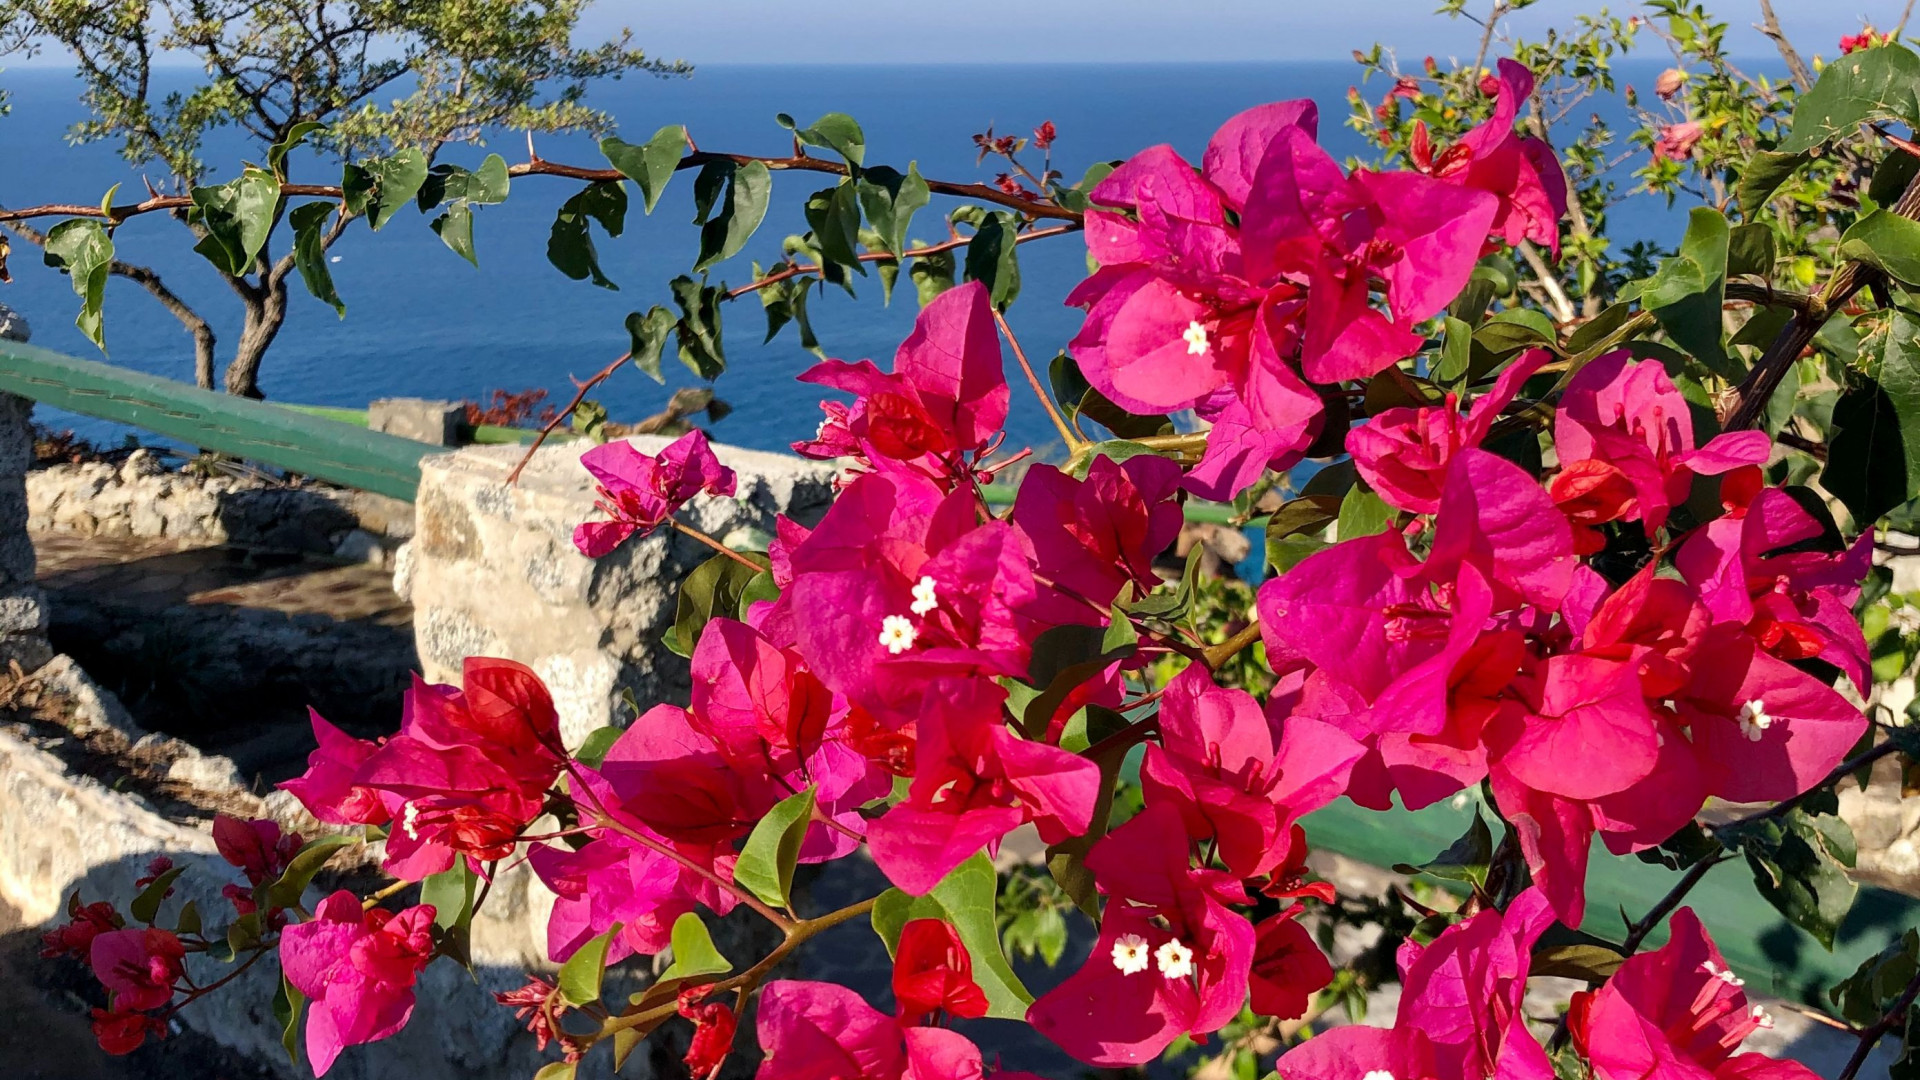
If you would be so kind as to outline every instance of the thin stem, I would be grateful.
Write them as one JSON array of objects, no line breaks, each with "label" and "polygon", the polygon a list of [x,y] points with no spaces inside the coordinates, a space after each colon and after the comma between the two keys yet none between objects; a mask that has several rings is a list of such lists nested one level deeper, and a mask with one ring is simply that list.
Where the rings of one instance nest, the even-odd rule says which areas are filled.
[{"label": "thin stem", "polygon": [[1854,1052],[1836,1080],[1854,1080],[1879,1040],[1905,1021],[1906,1013],[1920,996],[1920,973],[1916,973],[1894,1005],[1875,1023],[1861,1032]]},{"label": "thin stem", "polygon": [[763,572],[766,568],[728,547],[706,533],[685,524],[675,519],[668,519],[668,523],[677,531],[698,541],[718,552],[731,558],[736,562],[751,569],[756,573]]},{"label": "thin stem", "polygon": [[1039,399],[1069,450],[1077,452],[1083,444],[1069,426],[1051,397],[1043,387],[1025,353],[1002,313],[995,307],[992,314],[1000,331],[1007,340],[1035,395]]},{"label": "thin stem", "polygon": [[577,383],[576,393],[566,407],[544,425],[507,478],[507,484],[511,486],[516,483],[523,470],[540,447],[557,427],[575,412],[590,390],[604,381],[632,359],[631,351],[623,354],[585,382]]},{"label": "thin stem", "polygon": [[372,893],[363,900],[363,910],[370,910],[380,902],[418,884],[419,883],[401,880],[394,882]]},{"label": "thin stem", "polygon": [[[809,264],[796,264],[730,290],[723,297],[728,300],[733,300],[792,278],[822,272],[822,266]],[[964,247],[971,242],[972,236],[963,236],[939,243],[902,251],[897,257],[886,251],[863,253],[856,257],[859,262],[881,262],[897,259],[902,260],[933,255]],[[1082,227],[1075,223],[1022,232],[1015,237],[1016,244],[1077,231]]]},{"label": "thin stem", "polygon": [[721,876],[711,868],[705,866],[677,851],[671,846],[624,825],[602,810],[596,814],[596,826],[610,829],[660,854],[667,856],[712,884],[734,895],[744,904],[789,934],[795,925],[794,921],[761,901],[746,889]]},{"label": "thin stem", "polygon": [[1517,248],[1534,273],[1541,287],[1547,294],[1558,320],[1563,323],[1572,322],[1578,313],[1560,283],[1557,276],[1534,245],[1530,241],[1522,239]]},{"label": "thin stem", "polygon": [[1235,655],[1260,640],[1261,632],[1260,624],[1256,620],[1222,643],[1207,648],[1204,653],[1207,666],[1215,671]]}]

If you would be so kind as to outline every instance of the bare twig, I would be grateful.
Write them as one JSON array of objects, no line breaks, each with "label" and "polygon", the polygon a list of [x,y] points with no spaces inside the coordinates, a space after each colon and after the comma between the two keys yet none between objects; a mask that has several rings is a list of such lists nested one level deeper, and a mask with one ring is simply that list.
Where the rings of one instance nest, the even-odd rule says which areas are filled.
[{"label": "bare twig", "polygon": [[1008,342],[1033,391],[1040,401],[1070,451],[1077,450],[1083,443],[1068,425],[1056,405],[1039,380],[1024,351],[1001,312],[994,307],[993,314],[997,326]]},{"label": "bare twig", "polygon": [[577,384],[576,394],[566,407],[543,426],[522,458],[509,475],[506,483],[510,486],[516,483],[521,473],[534,454],[558,426],[574,413],[591,389],[607,379],[631,359],[632,353],[623,354],[589,379]]},{"label": "bare twig", "polygon": [[1854,1080],[1881,1038],[1905,1022],[1906,1014],[1920,996],[1920,973],[1916,973],[1894,1005],[1875,1023],[1860,1032],[1855,1050],[1837,1080]]},{"label": "bare twig", "polygon": [[1811,89],[1813,81],[1809,68],[1783,32],[1770,0],[1758,0],[1763,22],[1756,27],[1774,42],[1798,89],[1803,93]]},{"label": "bare twig", "polygon": [[1559,282],[1557,275],[1530,241],[1522,239],[1517,249],[1534,273],[1541,287],[1548,296],[1557,321],[1564,323],[1573,321],[1577,315],[1575,308]]}]

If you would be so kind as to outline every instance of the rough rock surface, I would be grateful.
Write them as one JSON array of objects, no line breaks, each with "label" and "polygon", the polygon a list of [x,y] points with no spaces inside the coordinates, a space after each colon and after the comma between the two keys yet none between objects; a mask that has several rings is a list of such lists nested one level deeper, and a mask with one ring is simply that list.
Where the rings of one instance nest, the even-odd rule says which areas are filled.
[{"label": "rough rock surface", "polygon": [[[621,691],[629,689],[642,704],[684,698],[688,688],[686,664],[659,643],[675,616],[678,581],[714,553],[695,540],[666,529],[628,542],[602,560],[587,559],[571,545],[574,526],[597,515],[593,484],[578,459],[588,446],[573,443],[539,449],[514,486],[506,480],[525,451],[517,446],[472,447],[423,460],[415,538],[406,557],[407,594],[415,610],[416,644],[426,677],[432,681],[456,681],[461,659],[473,655],[503,656],[530,665],[547,680],[561,709],[563,732],[571,743],[622,716]],[[689,524],[735,546],[763,545],[778,512],[812,525],[830,503],[831,468],[789,456],[716,445],[715,452],[739,477],[737,498],[697,498],[681,516]],[[642,435],[629,441],[645,452],[658,452],[670,439]]]}]

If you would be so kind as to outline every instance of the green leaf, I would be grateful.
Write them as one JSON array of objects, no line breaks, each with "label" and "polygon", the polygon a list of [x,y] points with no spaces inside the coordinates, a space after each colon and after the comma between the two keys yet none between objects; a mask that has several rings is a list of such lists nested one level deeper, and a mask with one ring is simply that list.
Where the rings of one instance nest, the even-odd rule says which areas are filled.
[{"label": "green leaf", "polygon": [[908,265],[908,274],[915,287],[919,305],[924,307],[939,295],[955,285],[956,259],[951,250],[915,257]]},{"label": "green leaf", "polygon": [[1865,960],[1854,973],[1829,991],[1829,1000],[1839,1006],[1842,1017],[1858,1026],[1865,1027],[1878,1021],[1901,995],[1920,970],[1920,930],[1909,929],[1879,953]]},{"label": "green leaf", "polygon": [[1190,550],[1182,576],[1177,586],[1171,590],[1160,588],[1122,608],[1129,613],[1170,623],[1184,619],[1190,610],[1197,587],[1204,546],[1196,544]]},{"label": "green leaf", "polygon": [[1576,356],[1598,345],[1630,320],[1634,313],[1634,305],[1622,302],[1611,305],[1594,318],[1578,327],[1569,335],[1566,347],[1568,353]]},{"label": "green leaf", "polygon": [[697,375],[711,381],[725,370],[720,305],[724,300],[724,290],[683,275],[670,282],[670,289],[681,312],[675,326],[679,359]]},{"label": "green leaf", "polygon": [[812,787],[775,804],[755,826],[744,844],[734,871],[735,882],[769,905],[787,908],[797,858],[815,807],[815,794]]},{"label": "green leaf", "polygon": [[780,590],[770,572],[763,572],[756,575],[750,580],[740,596],[737,617],[741,621],[746,621],[751,605],[757,602],[778,600]]},{"label": "green leaf", "polygon": [[176,919],[176,934],[199,934],[203,931],[202,919],[196,903],[190,900],[183,904]]},{"label": "green leaf", "polygon": [[878,898],[871,915],[872,925],[892,955],[904,924],[915,919],[930,918],[945,920],[954,928],[971,957],[974,977],[989,1001],[988,1016],[1003,1019],[1022,1019],[1033,998],[1012,971],[1000,943],[996,925],[996,896],[998,879],[990,859],[982,851],[967,859],[929,892],[916,898],[898,889],[889,889]]},{"label": "green leaf", "polygon": [[1751,157],[1742,171],[1735,189],[1736,198],[1743,220],[1751,222],[1785,181],[1812,157],[1808,151],[1793,153],[1761,150]]},{"label": "green leaf", "polygon": [[184,872],[186,867],[177,866],[164,871],[129,902],[129,913],[139,922],[150,925],[155,924],[159,909],[167,893]]},{"label": "green leaf", "polygon": [[1043,738],[1055,714],[1073,691],[1116,663],[1135,655],[1138,643],[1137,632],[1125,614],[1116,609],[1110,612],[1107,627],[1070,624],[1047,628],[1033,640],[1027,683],[1040,691],[1019,712],[1021,727],[1029,738]]},{"label": "green leaf", "polygon": [[731,617],[738,611],[740,597],[747,586],[760,571],[771,567],[766,555],[758,553],[745,553],[746,558],[758,564],[758,569],[751,568],[726,555],[716,555],[701,564],[682,583],[675,622],[661,640],[670,650],[681,657],[689,657],[705,626],[714,616]]},{"label": "green leaf", "polygon": [[864,162],[864,134],[856,121],[845,113],[831,112],[824,115],[808,128],[798,128],[791,117],[780,113],[776,119],[784,127],[789,128],[804,144],[830,149],[841,155],[856,175]]},{"label": "green leaf", "polygon": [[1724,286],[1729,264],[1730,227],[1720,211],[1706,206],[1690,210],[1689,223],[1677,256],[1663,261],[1657,273],[1647,280],[1639,298],[1643,308],[1653,313],[1677,344],[1721,376],[1733,374],[1722,344]]},{"label": "green leaf", "polygon": [[643,315],[638,312],[630,313],[624,322],[630,336],[630,349],[633,363],[658,383],[664,382],[661,370],[661,353],[676,324],[676,317],[663,306],[655,305]]},{"label": "green leaf", "polygon": [[279,180],[269,171],[248,165],[239,178],[220,185],[195,187],[191,190],[192,205],[189,220],[204,227],[207,233],[193,249],[233,276],[251,272],[272,228],[280,192]]},{"label": "green leaf", "polygon": [[114,255],[114,243],[98,222],[85,219],[72,219],[54,226],[47,234],[43,256],[46,265],[60,269],[68,274],[74,291],[83,301],[82,309],[74,324],[105,354],[103,308],[104,292]]},{"label": "green leaf", "polygon": [[456,859],[451,869],[425,877],[421,883],[420,902],[435,907],[435,925],[444,930],[463,925],[470,921],[478,877],[469,866],[468,860]]},{"label": "green leaf", "polygon": [[1884,45],[1843,55],[1827,65],[1815,86],[1796,101],[1790,133],[1778,150],[1790,154],[1808,151],[1833,138],[1846,136],[1868,119],[1891,116],[1912,122],[1916,117],[1914,86],[1920,82],[1920,57],[1901,45]]},{"label": "green leaf", "polygon": [[1773,275],[1776,253],[1773,229],[1765,224],[1748,223],[1733,227],[1729,236],[1726,273],[1729,277],[1744,275],[1770,280]]},{"label": "green leaf", "polygon": [[547,254],[550,263],[574,281],[591,278],[596,286],[617,291],[617,286],[602,273],[590,232],[589,221],[597,221],[610,237],[619,237],[623,230],[628,196],[620,183],[602,183],[590,185],[566,201],[559,210],[550,231]]},{"label": "green leaf", "polygon": [[1920,491],[1920,320],[1903,310],[1895,310],[1885,336],[1877,378],[1856,377],[1833,408],[1827,460],[1820,483],[1846,506],[1860,531]]},{"label": "green leaf", "polygon": [[1920,223],[1883,209],[1876,209],[1855,222],[1842,236],[1839,251],[1841,257],[1860,261],[1881,269],[1897,280],[1909,285],[1920,284]]},{"label": "green leaf", "polygon": [[434,166],[416,194],[415,201],[423,212],[444,204],[494,205],[505,201],[510,191],[510,174],[504,158],[497,154],[487,155],[478,171],[470,171],[458,165],[442,164]]},{"label": "green leaf", "polygon": [[1021,283],[1017,253],[1018,218],[1013,214],[996,212],[988,215],[980,225],[966,247],[965,276],[967,280],[979,280],[986,283],[991,301],[996,308],[1005,310],[1019,294]]},{"label": "green leaf", "polygon": [[1386,532],[1392,512],[1379,496],[1356,485],[1348,491],[1341,502],[1337,522],[1337,536],[1342,541]]},{"label": "green leaf", "polygon": [[291,209],[288,218],[294,232],[294,252],[296,268],[310,294],[333,307],[339,317],[344,317],[346,308],[338,295],[329,270],[324,243],[325,228],[335,209],[335,204],[327,202],[313,202]]},{"label": "green leaf", "polygon": [[1829,790],[1822,799],[1814,799],[1782,816],[1720,829],[1719,841],[1745,852],[1759,892],[1792,923],[1807,931],[1826,948],[1831,951],[1837,931],[1851,908],[1858,886],[1847,873],[1855,861],[1855,846],[1850,828],[1833,811],[1838,801]]},{"label": "green leaf", "polygon": [[599,1000],[603,983],[610,940],[622,930],[622,924],[614,923],[607,932],[593,938],[580,946],[560,968],[556,978],[556,985],[562,998],[573,1007],[581,1007]]},{"label": "green leaf", "polygon": [[661,128],[645,143],[637,146],[613,137],[601,139],[600,150],[615,169],[638,184],[642,192],[645,213],[651,214],[687,148],[686,132],[682,125],[668,125]]},{"label": "green leaf", "polygon": [[659,977],[658,982],[722,974],[731,970],[732,965],[717,949],[703,920],[695,912],[684,912],[675,920],[671,932],[672,963]]},{"label": "green leaf", "polygon": [[349,834],[330,834],[308,841],[290,861],[280,877],[266,888],[265,899],[267,907],[294,907],[299,905],[305,890],[317,873],[338,850],[359,843],[359,838]]},{"label": "green leaf", "polygon": [[885,250],[898,257],[907,247],[907,233],[914,214],[930,203],[930,188],[911,162],[905,175],[888,166],[877,166],[864,172],[858,182],[859,198],[867,219],[880,238]]},{"label": "green leaf", "polygon": [[858,193],[853,181],[849,180],[833,187],[816,192],[807,200],[805,215],[822,258],[843,266],[849,266],[864,274],[865,270],[859,260],[858,239],[861,218]]},{"label": "green leaf", "polygon": [[445,212],[431,222],[431,228],[450,249],[477,267],[478,263],[473,244],[473,220],[471,210],[465,202],[455,202]]},{"label": "green leaf", "polygon": [[1584,980],[1596,985],[1611,977],[1624,962],[1625,958],[1616,950],[1603,945],[1583,943],[1549,946],[1534,952],[1528,975],[1543,975]]},{"label": "green leaf", "polygon": [[699,259],[693,267],[697,273],[739,253],[764,219],[771,190],[770,174],[764,162],[753,161],[727,171],[726,197],[719,212],[702,225]]},{"label": "green leaf", "polygon": [[1335,495],[1317,494],[1294,499],[1285,503],[1268,518],[1265,537],[1268,560],[1278,572],[1284,572],[1312,553],[1327,545],[1317,535],[1338,519],[1343,499]]},{"label": "green leaf", "polygon": [[575,1080],[577,1069],[577,1063],[562,1061],[554,1061],[543,1065],[534,1075],[532,1080]]},{"label": "green leaf", "polygon": [[1545,346],[1551,348],[1557,348],[1557,337],[1553,323],[1542,313],[1526,308],[1509,308],[1498,313],[1483,323],[1473,336],[1474,342],[1493,353],[1502,356],[1521,349]]},{"label": "green leaf", "polygon": [[427,160],[422,152],[415,148],[405,148],[388,157],[345,166],[342,184],[347,209],[353,214],[367,217],[372,228],[378,232],[398,209],[414,199],[429,175]]},{"label": "green leaf", "polygon": [[288,980],[283,972],[279,987],[272,1002],[273,1014],[282,1031],[281,1043],[288,1056],[290,1064],[298,1066],[298,1042],[300,1018],[306,999],[303,993]]},{"label": "green leaf", "polygon": [[268,166],[276,176],[284,177],[286,172],[283,167],[285,159],[291,151],[304,143],[308,135],[325,127],[322,123],[315,121],[302,121],[291,125],[285,138],[270,145],[267,156]]},{"label": "green leaf", "polygon": [[1474,819],[1465,833],[1431,861],[1419,866],[1401,864],[1394,867],[1397,872],[1407,874],[1423,873],[1440,879],[1458,881],[1482,888],[1486,884],[1494,852],[1494,844],[1491,832],[1477,806]]},{"label": "green leaf", "polygon": [[1445,383],[1457,382],[1467,375],[1471,358],[1473,328],[1467,323],[1457,318],[1449,316],[1444,321],[1445,333],[1443,345],[1434,373],[1436,379]]}]

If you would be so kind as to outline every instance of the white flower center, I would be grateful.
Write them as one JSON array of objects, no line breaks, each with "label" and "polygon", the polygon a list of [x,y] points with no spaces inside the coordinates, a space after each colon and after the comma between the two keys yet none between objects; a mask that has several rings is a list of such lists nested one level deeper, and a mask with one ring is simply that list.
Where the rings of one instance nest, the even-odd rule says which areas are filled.
[{"label": "white flower center", "polygon": [[936,582],[932,577],[923,575],[912,588],[913,603],[909,606],[915,616],[924,616],[934,610],[938,605],[936,594]]},{"label": "white flower center", "polygon": [[418,841],[420,838],[417,826],[419,810],[415,802],[408,801],[403,804],[402,825],[404,832],[412,839]]},{"label": "white flower center", "polygon": [[1397,1080],[1389,1070],[1371,1070],[1364,1075],[1363,1080]]},{"label": "white flower center", "polygon": [[1752,1006],[1749,1016],[1759,1029],[1773,1029],[1774,1021],[1762,1006],[1756,1004]]},{"label": "white flower center", "polygon": [[1206,329],[1197,321],[1191,321],[1182,336],[1187,345],[1188,354],[1194,356],[1202,356],[1208,353],[1209,347],[1209,341]]},{"label": "white flower center", "polygon": [[831,417],[823,417],[816,429],[816,440],[824,440],[831,421]]},{"label": "white flower center", "polygon": [[1129,975],[1139,973],[1147,969],[1150,963],[1148,944],[1144,938],[1136,934],[1125,934],[1116,939],[1112,947],[1111,955],[1114,966],[1124,974]]},{"label": "white flower center", "polygon": [[1737,988],[1745,985],[1744,980],[1739,977],[1729,968],[1722,968],[1709,960],[1702,963],[1702,968],[1707,974],[1731,987]]},{"label": "white flower center", "polygon": [[1178,940],[1169,940],[1155,950],[1154,956],[1158,969],[1163,976],[1170,979],[1180,979],[1188,977],[1193,972],[1192,951]]},{"label": "white flower center", "polygon": [[878,640],[894,656],[911,649],[917,637],[917,632],[908,618],[904,616],[891,615],[884,618]]},{"label": "white flower center", "polygon": [[1775,720],[1765,712],[1764,702],[1758,698],[1744,702],[1737,716],[1742,734],[1750,741],[1758,742]]}]

